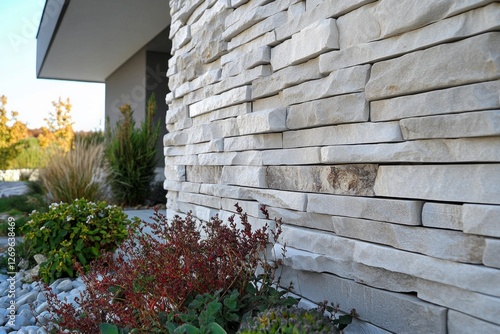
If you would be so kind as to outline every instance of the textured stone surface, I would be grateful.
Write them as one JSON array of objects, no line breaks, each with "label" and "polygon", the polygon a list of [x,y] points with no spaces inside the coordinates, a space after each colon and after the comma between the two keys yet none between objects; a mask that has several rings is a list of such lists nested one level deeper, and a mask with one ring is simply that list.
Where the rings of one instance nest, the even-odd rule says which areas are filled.
[{"label": "textured stone surface", "polygon": [[243,152],[232,152],[214,153],[200,154],[198,157],[198,163],[201,165],[222,165],[220,166],[229,165],[256,166],[260,166],[263,164],[262,155],[262,151],[245,151]]},{"label": "textured stone surface", "polygon": [[214,184],[219,182],[221,175],[222,171],[222,167],[218,166],[186,166],[186,180],[190,182],[210,183]]},{"label": "textured stone surface", "polygon": [[267,76],[271,74],[271,67],[268,65],[262,65],[242,72],[238,75],[230,77],[224,79],[218,83],[214,84],[213,89],[214,94],[218,94],[222,92],[225,92],[235,87],[251,84],[252,81],[258,78]]},{"label": "textured stone surface", "polygon": [[370,198],[319,194],[308,194],[308,200],[307,211],[311,212],[334,215],[335,216],[344,216],[358,218],[362,218],[408,225],[421,225],[421,211],[423,203],[419,201],[399,200]]},{"label": "textured stone surface", "polygon": [[412,198],[447,201],[481,203],[500,203],[500,197],[500,164],[479,164],[477,165],[451,165],[405,166],[380,166],[374,188],[376,196]]},{"label": "textured stone surface", "polygon": [[470,316],[469,315],[452,310],[448,311],[448,317],[447,326],[449,334],[458,334],[479,333],[500,334],[500,327],[484,321],[478,319]]},{"label": "textured stone surface", "polygon": [[323,146],[328,145],[351,144],[372,143],[395,142],[403,140],[398,122],[388,122],[386,123],[364,123],[344,125],[330,126],[303,130],[291,131],[287,131],[283,133],[283,147],[287,148],[313,146]]},{"label": "textured stone surface", "polygon": [[271,56],[271,48],[268,46],[262,46],[248,53],[243,55],[239,58],[231,62],[224,65],[222,69],[222,76],[225,77],[232,76],[236,75],[240,73],[242,69],[247,69],[252,68],[259,65],[263,65],[270,64]]},{"label": "textured stone surface", "polygon": [[[462,214],[463,228],[464,232],[495,237],[500,237],[500,206],[496,205],[486,205],[464,204]],[[496,192],[499,193],[498,182],[492,180],[488,180],[492,183],[491,187],[496,187]],[[500,202],[496,201],[497,205]]]},{"label": "textured stone surface", "polygon": [[239,130],[239,134],[242,135],[254,134],[270,132],[277,132],[281,131],[286,130],[286,115],[287,111],[286,108],[277,108],[275,109],[265,110],[257,112],[254,112],[237,117],[237,123]]},{"label": "textured stone surface", "polygon": [[193,119],[193,126],[197,126],[215,121],[216,120],[220,120],[229,118],[234,117],[248,113],[252,111],[252,103],[242,103],[237,105],[228,107],[221,109],[215,110],[205,114],[199,116]]},{"label": "textured stone surface", "polygon": [[224,184],[254,187],[261,188],[267,188],[266,178],[265,174],[267,170],[263,167],[241,166],[224,166],[222,172],[220,183]]},{"label": "textured stone surface", "polygon": [[287,66],[297,64],[313,58],[322,53],[330,50],[339,49],[338,38],[338,33],[335,19],[326,19],[316,22],[303,29],[299,32],[293,35],[292,38],[273,48],[271,52],[271,64],[274,70],[278,70]]},{"label": "textured stone surface", "polygon": [[373,187],[377,173],[377,165],[339,165],[337,166],[273,166],[267,167],[266,176],[268,187],[274,189],[322,193],[330,193],[342,195],[373,196]]},{"label": "textured stone surface", "polygon": [[290,129],[296,129],[309,127],[347,123],[364,122],[369,120],[369,111],[368,104],[364,97],[364,93],[357,93],[332,97],[313,101],[291,106],[288,111],[287,118],[287,127]]},{"label": "textured stone surface", "polygon": [[474,263],[478,264],[482,263],[483,253],[485,246],[484,238],[465,234],[461,232],[441,230],[436,230],[429,228],[406,226],[381,222],[345,217],[336,217],[332,217],[333,231],[338,235],[359,240],[383,244],[407,251],[419,253],[442,259],[467,263]]},{"label": "textured stone surface", "polygon": [[275,149],[282,148],[282,135],[279,133],[270,133],[268,134],[264,134],[250,135],[227,138],[224,139],[224,151],[239,151],[265,149]]},{"label": "textured stone surface", "polygon": [[251,89],[250,91],[250,86],[244,86],[242,87],[235,88],[227,92],[223,93],[219,95],[214,95],[207,98],[201,101],[189,106],[190,117],[194,117],[201,114],[217,109],[218,109],[246,101],[250,99]]},{"label": "textured stone surface", "polygon": [[323,163],[346,163],[419,162],[437,162],[441,163],[450,162],[496,162],[500,161],[500,137],[490,137],[488,138],[441,139],[409,141],[397,143],[354,145],[344,145],[326,146],[321,148],[321,158]]},{"label": "textured stone surface", "polygon": [[370,79],[366,86],[366,96],[369,101],[407,94],[411,94],[433,89],[437,89],[496,79],[500,77],[500,33],[488,33],[453,43],[440,45],[421,51],[414,52],[395,59],[376,63],[372,69]]},{"label": "textured stone surface", "polygon": [[370,105],[370,116],[372,121],[380,121],[397,120],[405,118],[464,112],[469,111],[492,109],[500,109],[500,81],[492,81],[475,84],[434,91],[418,94],[371,102]]},{"label": "textured stone surface", "polygon": [[469,264],[458,263],[409,252],[405,252],[388,247],[366,243],[357,243],[354,252],[354,261],[370,266],[383,268],[390,271],[397,272],[439,283],[454,286],[463,289],[496,296],[500,296],[500,287],[497,283],[500,276],[500,270]]},{"label": "textured stone surface", "polygon": [[300,211],[305,211],[307,203],[307,195],[303,193],[283,191],[267,189],[245,189],[244,193],[246,198],[257,200],[260,203],[267,206],[274,206],[282,208],[295,210]]},{"label": "textured stone surface", "polygon": [[487,266],[496,268],[500,268],[500,256],[499,258],[500,250],[500,240],[496,239],[486,239],[486,245],[483,256],[483,263]]},{"label": "textured stone surface", "polygon": [[180,181],[185,181],[186,179],[186,167],[184,166],[166,165],[165,168],[164,173],[165,177],[167,180]]},{"label": "textured stone surface", "polygon": [[319,61],[317,57],[304,63],[293,66],[289,66],[278,71],[274,71],[271,75],[257,79],[252,84],[252,99],[272,95],[278,92],[284,88],[288,87],[310,80],[318,79],[322,77],[319,71]]},{"label": "textured stone surface", "polygon": [[220,152],[224,150],[224,143],[223,139],[215,139],[217,140],[212,140],[208,142],[195,144],[191,144],[183,146],[176,146],[166,147],[164,151],[165,156],[188,155],[192,155],[201,153],[214,152]]},{"label": "textured stone surface", "polygon": [[474,137],[493,136],[500,135],[500,110],[491,110],[487,111],[482,111],[448,115],[432,116],[404,119],[400,121],[401,128],[404,139],[408,140],[432,138],[446,138],[469,137]]},{"label": "textured stone surface", "polygon": [[221,199],[220,197],[216,197],[204,195],[185,192],[180,192],[178,198],[179,201],[183,202],[190,203],[212,208],[219,209],[221,208]]},{"label": "textured stone surface", "polygon": [[318,230],[331,231],[333,230],[331,222],[331,216],[327,215],[307,212],[303,212],[290,210],[274,207],[267,207],[267,209],[271,218],[282,218],[283,222],[288,225],[292,225],[296,226],[309,228]]},{"label": "textured stone surface", "polygon": [[429,227],[433,227],[440,228],[458,230],[463,230],[462,213],[462,206],[460,205],[447,204],[427,202],[423,204],[422,215],[422,225]]},{"label": "textured stone surface", "polygon": [[263,165],[301,165],[316,164],[320,164],[321,162],[320,148],[316,147],[310,147],[308,148],[289,149],[271,150],[267,150],[262,152],[262,161]]},{"label": "textured stone surface", "polygon": [[340,304],[341,310],[348,313],[354,307],[362,320],[369,319],[371,323],[395,333],[414,334],[417,327],[420,333],[433,333],[446,334],[446,309],[423,302],[416,297],[372,288],[349,280],[340,278],[333,275],[285,270],[282,276],[284,282],[292,281],[298,293],[302,294],[312,300],[323,300],[327,298],[332,302]]},{"label": "textured stone surface", "polygon": [[359,92],[363,91],[368,78],[370,66],[368,65],[364,65],[351,68],[343,69],[332,72],[328,77],[303,83],[293,87],[287,88],[283,91],[283,96],[287,103],[291,105],[299,103],[337,95]]}]

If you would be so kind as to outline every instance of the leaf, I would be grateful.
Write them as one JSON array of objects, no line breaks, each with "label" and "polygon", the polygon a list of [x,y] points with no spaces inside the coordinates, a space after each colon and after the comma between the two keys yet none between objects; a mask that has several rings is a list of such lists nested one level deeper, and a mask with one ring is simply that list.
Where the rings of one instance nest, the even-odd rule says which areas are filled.
[{"label": "leaf", "polygon": [[227,334],[227,333],[218,323],[214,322],[212,322],[206,327],[209,329],[209,333],[214,334]]},{"label": "leaf", "polygon": [[199,334],[200,332],[200,330],[194,326],[190,324],[183,324],[183,325],[176,328],[174,332],[174,334]]},{"label": "leaf", "polygon": [[99,325],[100,333],[101,334],[119,334],[118,328],[115,325],[107,323],[102,323]]}]

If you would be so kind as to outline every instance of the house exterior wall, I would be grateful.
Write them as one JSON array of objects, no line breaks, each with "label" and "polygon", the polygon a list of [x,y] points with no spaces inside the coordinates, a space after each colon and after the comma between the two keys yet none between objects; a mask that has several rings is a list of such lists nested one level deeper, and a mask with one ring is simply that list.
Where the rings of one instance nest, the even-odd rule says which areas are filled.
[{"label": "house exterior wall", "polygon": [[169,89],[166,121],[169,132],[164,138],[167,216],[191,212],[204,221],[216,214],[224,218],[232,214],[237,201],[257,226],[263,223],[258,207],[265,204],[273,216],[284,218],[282,241],[288,246],[282,282],[293,281],[296,292],[306,300],[338,302],[343,312],[355,308],[361,318],[345,333],[500,333],[500,12],[500,3],[482,0],[453,1],[347,0],[337,1],[299,0],[170,0],[172,55],[168,65]]}]

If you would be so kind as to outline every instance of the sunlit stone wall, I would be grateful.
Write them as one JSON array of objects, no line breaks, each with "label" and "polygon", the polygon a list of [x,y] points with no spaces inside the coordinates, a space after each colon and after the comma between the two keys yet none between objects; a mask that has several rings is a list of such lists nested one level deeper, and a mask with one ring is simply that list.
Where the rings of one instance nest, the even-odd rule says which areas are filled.
[{"label": "sunlit stone wall", "polygon": [[168,73],[170,90],[166,120],[169,132],[164,139],[166,188],[168,192],[167,211],[169,216],[191,212],[204,221],[217,214],[224,218],[232,214],[238,201],[257,226],[264,222],[258,208],[265,204],[273,216],[283,217],[285,223],[282,241],[288,247],[282,282],[293,281],[296,293],[313,302],[328,300],[339,304],[344,312],[356,308],[360,319],[346,333],[500,333],[500,19],[500,3],[482,0],[423,0],[417,1],[375,0],[170,0],[172,52]]}]

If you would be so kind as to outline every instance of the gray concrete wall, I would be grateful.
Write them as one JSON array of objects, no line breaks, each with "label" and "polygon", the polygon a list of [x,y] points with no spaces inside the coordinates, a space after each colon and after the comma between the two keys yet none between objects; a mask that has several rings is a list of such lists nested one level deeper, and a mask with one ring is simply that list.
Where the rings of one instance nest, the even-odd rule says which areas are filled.
[{"label": "gray concrete wall", "polygon": [[172,52],[168,74],[170,90],[166,122],[170,133],[164,136],[168,216],[192,212],[203,221],[216,214],[224,218],[232,214],[238,201],[256,225],[264,223],[258,209],[261,204],[285,222],[281,242],[288,244],[282,283],[292,281],[297,293],[314,302],[326,300],[340,304],[342,310],[357,309],[361,319],[345,333],[500,333],[500,3],[482,0],[452,1],[348,0],[336,1],[262,0],[190,1],[170,0]]}]

